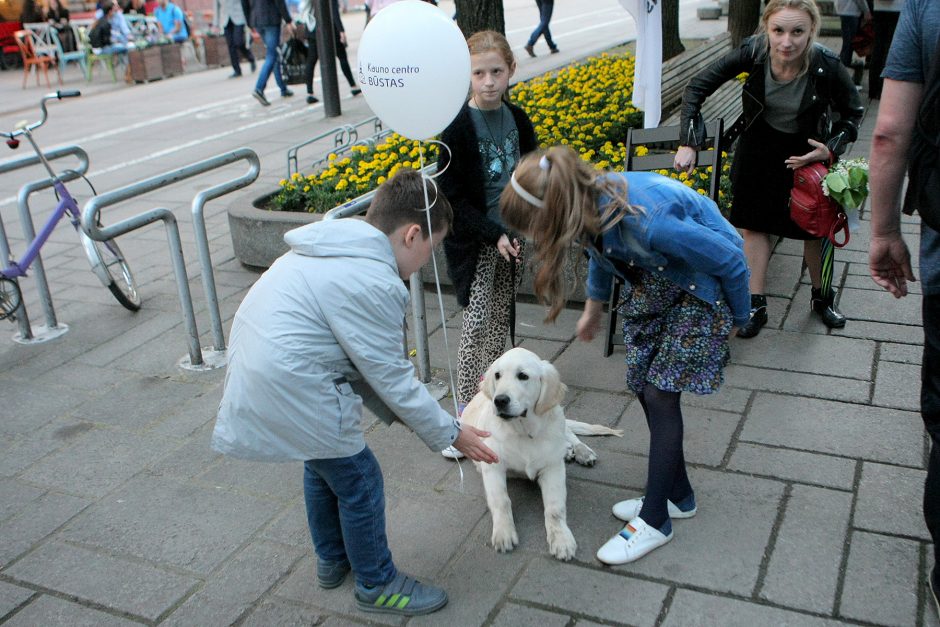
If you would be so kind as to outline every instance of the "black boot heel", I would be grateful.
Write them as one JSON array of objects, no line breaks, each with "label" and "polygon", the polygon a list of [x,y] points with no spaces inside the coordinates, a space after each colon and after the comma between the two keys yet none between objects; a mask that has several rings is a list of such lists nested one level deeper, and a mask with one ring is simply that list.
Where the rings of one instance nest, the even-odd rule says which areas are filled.
[{"label": "black boot heel", "polygon": [[768,321],[767,306],[766,295],[751,295],[751,308],[749,321],[737,330],[737,336],[746,339],[752,338],[758,335],[762,327],[766,325]]},{"label": "black boot heel", "polygon": [[824,324],[829,328],[844,328],[846,324],[847,319],[836,307],[834,303],[835,291],[831,287],[828,293],[824,298],[820,289],[812,288],[811,304],[812,310],[819,315]]}]

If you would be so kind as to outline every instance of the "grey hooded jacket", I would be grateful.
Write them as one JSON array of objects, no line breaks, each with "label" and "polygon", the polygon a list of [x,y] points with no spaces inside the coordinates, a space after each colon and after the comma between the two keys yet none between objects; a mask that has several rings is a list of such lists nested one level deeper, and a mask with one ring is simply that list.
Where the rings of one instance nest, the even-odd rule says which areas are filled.
[{"label": "grey hooded jacket", "polygon": [[410,295],[399,275],[391,243],[385,234],[364,221],[351,218],[314,223],[288,232],[284,238],[292,250],[279,258],[251,289],[237,311],[231,331],[225,384],[211,445],[222,453],[253,460],[282,461],[347,457],[359,453],[365,446],[362,423],[362,400],[349,383],[361,377],[387,407],[415,432],[435,452],[449,446],[459,434],[457,422],[444,411],[416,378],[413,365],[403,356],[402,326]]}]

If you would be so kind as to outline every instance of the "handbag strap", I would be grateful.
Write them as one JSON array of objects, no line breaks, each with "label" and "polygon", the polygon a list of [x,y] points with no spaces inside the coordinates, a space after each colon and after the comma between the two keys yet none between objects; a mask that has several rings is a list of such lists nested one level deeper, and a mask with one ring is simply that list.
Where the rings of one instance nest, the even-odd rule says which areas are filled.
[{"label": "handbag strap", "polygon": [[[850,240],[850,231],[848,223],[847,216],[844,212],[839,211],[836,219],[832,224],[828,237],[828,238],[836,248],[842,248],[848,244]],[[840,231],[844,232],[844,239],[841,243],[837,241],[836,236]]]}]

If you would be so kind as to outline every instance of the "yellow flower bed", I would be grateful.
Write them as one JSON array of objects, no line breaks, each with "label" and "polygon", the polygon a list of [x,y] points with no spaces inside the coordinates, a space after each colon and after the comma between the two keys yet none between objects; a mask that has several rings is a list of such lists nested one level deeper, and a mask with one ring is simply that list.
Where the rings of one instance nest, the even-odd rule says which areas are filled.
[{"label": "yellow flower bed", "polygon": [[[629,128],[642,126],[643,113],[632,105],[632,80],[635,60],[632,55],[605,53],[579,64],[517,84],[512,89],[512,100],[527,112],[535,128],[537,139],[541,146],[570,145],[585,159],[603,170],[623,171],[625,162],[625,141]],[[403,167],[419,169],[421,143],[393,134],[374,147],[354,146],[342,155],[330,154],[327,164],[320,172],[306,176],[298,174],[281,181],[281,191],[273,198],[276,210],[323,212],[372,190]],[[689,176],[670,171],[660,171],[707,195],[711,168]],[[436,162],[437,145],[425,144],[424,165]],[[726,177],[722,178],[723,198],[729,198]],[[723,211],[730,205],[722,202]]]}]

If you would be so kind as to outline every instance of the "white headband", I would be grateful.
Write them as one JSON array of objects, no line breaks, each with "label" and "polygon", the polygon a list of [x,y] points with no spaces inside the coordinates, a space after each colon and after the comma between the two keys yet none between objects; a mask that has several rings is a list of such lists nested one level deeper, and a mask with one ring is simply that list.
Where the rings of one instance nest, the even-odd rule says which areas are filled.
[{"label": "white headband", "polygon": [[514,171],[510,179],[510,183],[515,192],[525,200],[531,204],[539,208],[544,208],[544,201],[540,199],[523,188],[521,184],[517,180]]}]

